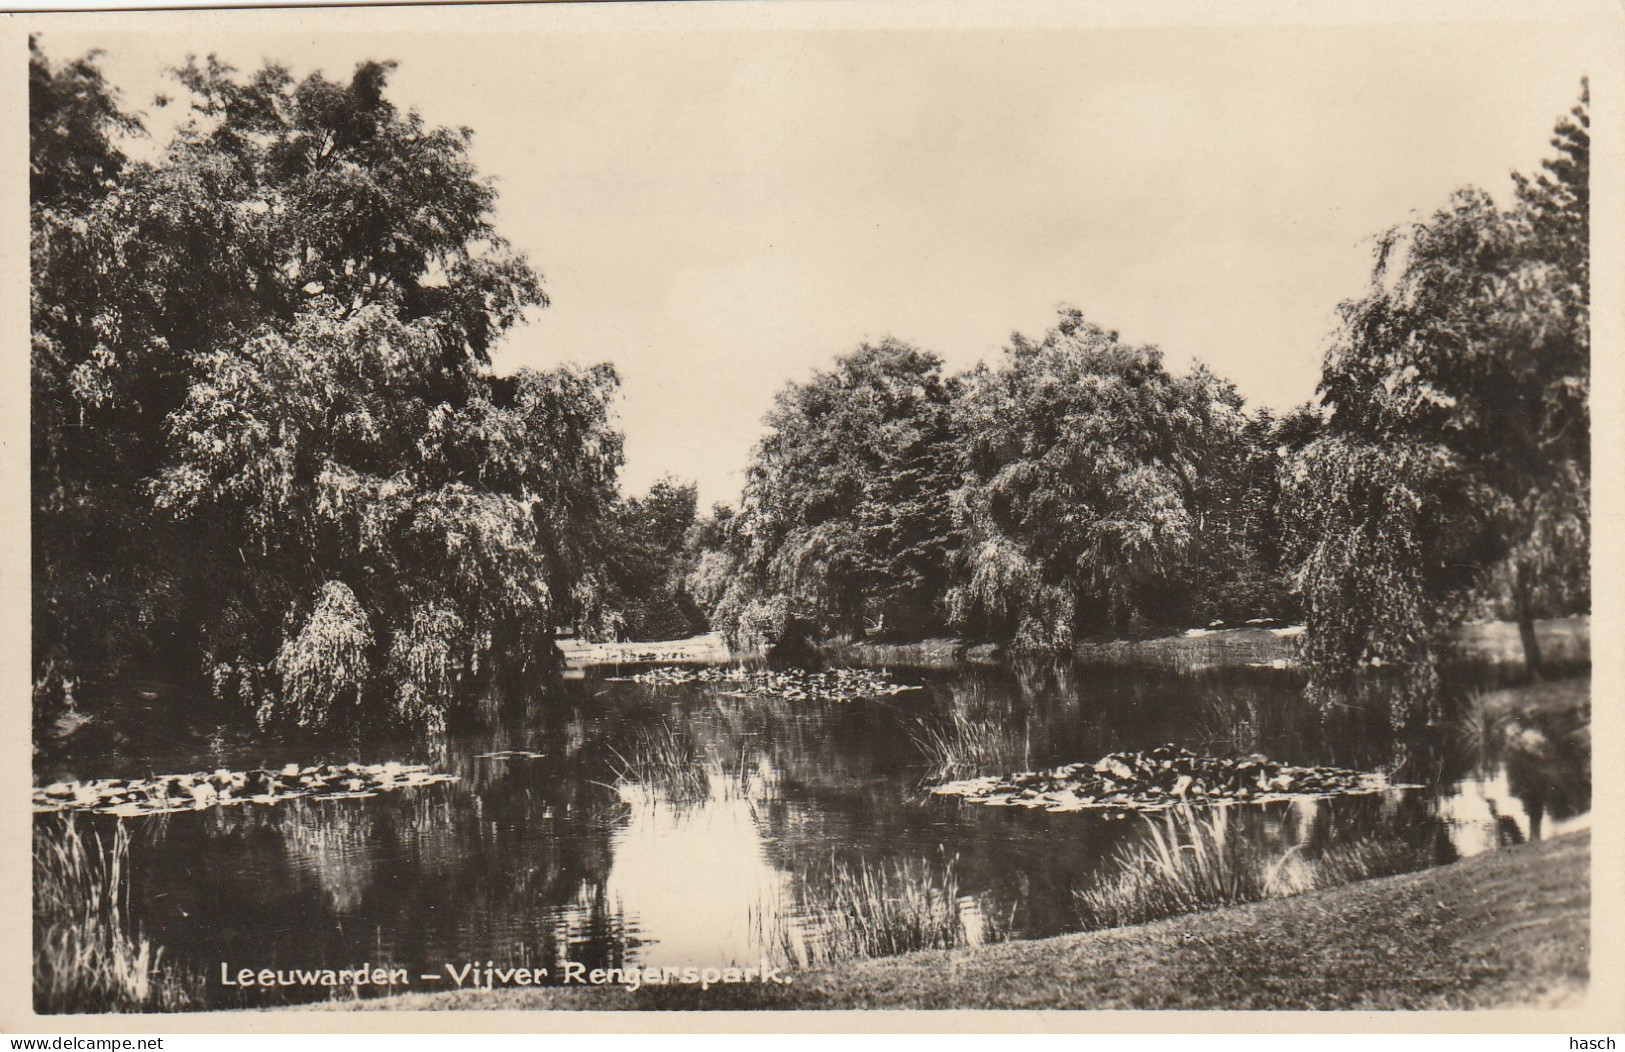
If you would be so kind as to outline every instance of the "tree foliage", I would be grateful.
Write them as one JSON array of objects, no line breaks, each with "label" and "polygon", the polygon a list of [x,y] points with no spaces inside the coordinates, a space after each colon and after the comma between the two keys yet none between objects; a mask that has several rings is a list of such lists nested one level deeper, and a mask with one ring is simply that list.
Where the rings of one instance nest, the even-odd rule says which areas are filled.
[{"label": "tree foliage", "polygon": [[1299,602],[1291,587],[1292,556],[1281,517],[1281,474],[1286,460],[1310,441],[1320,426],[1319,414],[1305,405],[1277,418],[1267,407],[1246,415],[1239,432],[1232,429],[1220,433],[1227,447],[1211,458],[1198,557],[1186,576],[1191,620],[1236,624],[1255,619],[1292,620],[1300,616]]},{"label": "tree foliage", "polygon": [[95,51],[60,67],[54,65],[40,48],[37,37],[29,37],[29,110],[31,139],[30,196],[35,205],[57,205],[67,201],[84,201],[99,196],[115,183],[127,160],[117,141],[121,136],[141,131],[140,119],[121,108],[116,93],[102,76]]},{"label": "tree foliage", "polygon": [[665,477],[655,482],[645,496],[618,499],[599,539],[599,551],[593,567],[578,585],[579,628],[598,638],[657,640],[683,638],[699,633],[707,627],[705,615],[688,588],[697,552],[690,537],[696,528],[697,487]]},{"label": "tree foliage", "polygon": [[[89,59],[55,70],[38,52],[30,70],[33,162],[33,362],[36,669],[45,688],[67,660],[88,671],[148,667],[172,674],[189,669],[269,718],[319,725],[378,709],[409,725],[440,726],[457,680],[497,658],[521,666],[544,661],[613,490],[622,452],[606,408],[618,381],[609,366],[492,376],[490,348],[530,307],[546,305],[538,276],[490,224],[496,193],[467,160],[468,129],[433,128],[386,98],[391,63],[362,63],[347,83],[270,66],[246,77],[212,59],[177,70],[190,109],[157,161],[133,164],[105,146],[136,122],[120,114]],[[91,147],[102,152],[93,189],[74,159]]]},{"label": "tree foliage", "polygon": [[1589,603],[1589,458],[1588,97],[1557,125],[1556,155],[1536,178],[1518,177],[1514,204],[1503,210],[1484,191],[1463,190],[1430,218],[1392,229],[1378,239],[1376,264],[1367,295],[1342,305],[1340,328],[1327,355],[1320,390],[1328,418],[1324,432],[1295,463],[1288,498],[1294,532],[1307,539],[1302,574],[1315,691],[1333,692],[1362,666],[1398,665],[1409,688],[1394,718],[1405,719],[1427,702],[1436,678],[1439,633],[1450,618],[1487,603],[1519,620],[1532,672],[1540,670],[1533,618],[1584,609]]},{"label": "tree foliage", "polygon": [[1130,346],[1070,308],[1040,342],[1016,335],[998,368],[982,367],[969,377],[957,415],[965,477],[954,503],[965,541],[955,556],[956,580],[946,599],[952,620],[974,631],[1031,646],[1067,646],[1082,633],[1181,620],[1193,607],[1185,578],[1208,544],[1207,514],[1219,504],[1216,465],[1236,461],[1246,441],[1246,420],[1233,387],[1199,366],[1186,376],[1170,375],[1155,348]]},{"label": "tree foliage", "polygon": [[855,636],[887,624],[919,627],[931,624],[954,534],[947,495],[953,484],[955,453],[949,426],[953,384],[942,376],[939,358],[891,338],[876,345],[865,344],[837,360],[833,370],[784,388],[766,419],[768,431],[754,453],[739,515],[729,523],[732,579],[718,601],[715,618],[732,637],[777,640],[794,631],[819,631]]},{"label": "tree foliage", "polygon": [[1133,348],[1069,308],[1041,342],[1015,336],[1002,364],[944,380],[938,359],[894,340],[857,349],[830,372],[782,391],[752,465],[740,514],[719,510],[697,530],[689,578],[690,592],[732,638],[749,643],[792,641],[797,634],[898,632],[907,637],[946,627],[1028,648],[1065,647],[1081,634],[1290,614],[1276,511],[1280,458],[1303,441],[1306,415],[1248,417],[1232,386],[1198,365],[1185,377],[1169,374],[1155,348]]}]

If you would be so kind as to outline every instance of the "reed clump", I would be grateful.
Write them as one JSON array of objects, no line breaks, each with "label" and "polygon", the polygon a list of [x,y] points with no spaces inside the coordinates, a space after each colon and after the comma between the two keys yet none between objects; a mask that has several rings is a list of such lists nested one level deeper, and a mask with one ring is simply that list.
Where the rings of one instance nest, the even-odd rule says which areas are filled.
[{"label": "reed clump", "polygon": [[904,859],[883,864],[836,864],[827,879],[803,891],[802,912],[813,920],[813,930],[800,939],[784,932],[784,955],[801,966],[896,955],[924,949],[948,949],[983,943],[999,936],[990,930],[983,915],[961,891],[952,864],[939,872],[920,860]]},{"label": "reed clump", "polygon": [[625,754],[611,747],[614,758],[612,764],[619,785],[625,788],[655,793],[658,798],[671,805],[681,807],[697,806],[706,802],[711,796],[711,782],[706,769],[706,757],[691,738],[663,724],[652,728],[640,728],[634,736]]},{"label": "reed clump", "polygon": [[1189,809],[1174,810],[1155,820],[1147,818],[1148,837],[1118,851],[1114,872],[1099,883],[1075,892],[1075,902],[1085,929],[1120,927],[1180,915],[1288,896],[1425,867],[1431,862],[1424,851],[1396,842],[1361,841],[1333,846],[1310,858],[1298,844],[1279,852],[1263,851],[1231,827],[1225,807],[1202,813]]},{"label": "reed clump", "polygon": [[130,836],[124,822],[119,822],[109,842],[98,833],[84,831],[71,815],[63,819],[36,823],[33,836],[34,896],[34,1009],[41,1014],[68,1013],[177,1011],[196,1005],[200,994],[200,979],[163,962],[163,951],[138,932],[129,912]]},{"label": "reed clump", "polygon": [[938,781],[980,774],[986,771],[1006,769],[1012,762],[1020,763],[1025,757],[1024,729],[1011,727],[1003,720],[991,717],[975,717],[954,709],[944,721],[920,720],[910,737],[931,767],[930,781]]}]

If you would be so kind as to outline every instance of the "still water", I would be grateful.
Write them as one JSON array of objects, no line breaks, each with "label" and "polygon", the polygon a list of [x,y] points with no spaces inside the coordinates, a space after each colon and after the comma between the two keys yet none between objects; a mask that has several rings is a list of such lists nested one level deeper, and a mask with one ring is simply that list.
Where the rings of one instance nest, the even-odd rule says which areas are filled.
[{"label": "still water", "polygon": [[592,670],[542,698],[488,714],[484,729],[433,742],[264,741],[230,720],[201,733],[183,733],[161,691],[129,689],[122,716],[78,732],[73,749],[38,763],[37,778],[126,776],[325,762],[425,761],[459,781],[360,799],[224,807],[132,820],[132,910],[139,928],[174,962],[205,975],[208,1000],[217,1007],[326,996],[325,991],[245,991],[220,985],[220,969],[402,967],[417,990],[447,987],[417,977],[475,961],[510,967],[653,966],[803,965],[847,953],[887,953],[885,940],[853,943],[852,916],[867,898],[907,897],[953,913],[961,942],[1044,936],[1079,929],[1076,893],[1115,872],[1117,852],[1149,831],[1144,819],[981,806],[927,792],[940,779],[1053,766],[1168,743],[1219,756],[1261,752],[1280,762],[1384,770],[1423,789],[1232,808],[1232,831],[1270,858],[1360,841],[1403,844],[1425,865],[1549,835],[1587,821],[1589,745],[1569,727],[1489,725],[1467,709],[1410,740],[1396,740],[1383,713],[1348,706],[1324,717],[1305,708],[1297,672],[1268,668],[1180,671],[1042,663],[894,673],[922,690],[843,704],[730,697],[711,685],[644,686]]}]

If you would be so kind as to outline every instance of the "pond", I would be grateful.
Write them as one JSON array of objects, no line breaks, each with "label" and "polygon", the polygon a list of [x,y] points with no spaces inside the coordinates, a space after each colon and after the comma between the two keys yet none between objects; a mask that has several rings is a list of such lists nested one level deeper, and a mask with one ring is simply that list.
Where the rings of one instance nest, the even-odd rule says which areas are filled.
[{"label": "pond", "polygon": [[[357,799],[216,807],[131,820],[131,916],[171,962],[201,974],[209,1007],[329,997],[325,989],[223,986],[220,969],[404,968],[410,991],[455,988],[446,968],[600,966],[803,966],[846,956],[882,955],[938,940],[958,945],[1079,930],[1079,895],[1118,872],[1117,855],[1154,834],[1146,818],[983,806],[928,791],[945,778],[1036,769],[1171,743],[1202,753],[1386,771],[1419,789],[1229,807],[1226,833],[1262,857],[1313,856],[1345,844],[1379,844],[1422,866],[1556,833],[1587,820],[1590,760],[1561,728],[1493,725],[1472,707],[1408,740],[1395,739],[1384,714],[1349,706],[1324,717],[1303,705],[1301,676],[1288,668],[1172,669],[1042,662],[945,670],[893,669],[894,679],[921,689],[848,703],[733,696],[711,684],[645,685],[592,669],[528,704],[491,714],[486,728],[429,744],[385,741],[340,745],[288,738],[269,742],[229,719],[186,733],[161,688],[130,686],[110,716],[70,737],[71,748],[36,763],[39,781],[345,761],[426,763],[458,780]],[[111,829],[109,816],[79,815],[75,821]]]}]

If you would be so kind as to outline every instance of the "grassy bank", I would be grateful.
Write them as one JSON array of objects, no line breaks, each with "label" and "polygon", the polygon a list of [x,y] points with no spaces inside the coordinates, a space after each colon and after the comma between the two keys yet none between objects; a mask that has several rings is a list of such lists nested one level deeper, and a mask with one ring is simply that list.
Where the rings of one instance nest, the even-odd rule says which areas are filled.
[{"label": "grassy bank", "polygon": [[[1302,625],[1261,627],[1249,626],[1214,629],[1197,629],[1140,639],[1086,641],[1076,645],[1072,655],[1083,664],[1150,665],[1185,671],[1243,667],[1286,667],[1296,665]],[[829,659],[843,664],[940,666],[1001,659],[1003,651],[990,645],[970,645],[955,639],[930,639],[917,642],[880,643],[837,641],[820,644],[819,650]],[[1521,666],[1524,658],[1517,626],[1510,622],[1485,622],[1459,625],[1450,632],[1450,648],[1457,659],[1475,664]],[[1546,662],[1553,668],[1576,668],[1589,664],[1589,618],[1583,616],[1537,622],[1536,633]]]},{"label": "grassy bank", "polygon": [[[1073,655],[1084,664],[1146,664],[1182,669],[1268,665],[1283,666],[1295,660],[1299,628],[1244,627],[1212,630],[1201,629],[1142,639],[1084,642],[1075,647]],[[818,643],[818,651],[827,661],[851,665],[891,665],[942,667],[971,663],[998,663],[1013,653],[995,644],[972,644],[953,638],[933,638],[909,642],[880,642],[833,640]]]},{"label": "grassy bank", "polygon": [[1254,666],[1282,667],[1295,663],[1301,626],[1271,628],[1247,627],[1207,630],[1197,629],[1174,635],[1135,640],[1116,640],[1079,643],[1074,650],[1074,657],[1086,664],[1149,664],[1184,670]]},{"label": "grassy bank", "polygon": [[[1218,667],[1295,665],[1302,626],[1284,627],[1244,627],[1209,630],[1196,629],[1176,634],[1137,640],[1119,640],[1081,643],[1074,649],[1075,656],[1084,663],[1127,664],[1153,664],[1189,670]],[[1458,625],[1449,634],[1449,647],[1455,659],[1478,665],[1523,665],[1524,655],[1517,627],[1513,622],[1481,622]],[[1574,668],[1589,664],[1589,617],[1580,616],[1536,622],[1536,633],[1545,661],[1553,668]]]},{"label": "grassy bank", "polygon": [[[1074,657],[1087,664],[1149,664],[1186,670],[1222,667],[1283,666],[1295,663],[1302,626],[1195,629],[1142,639],[1080,642],[1074,649]],[[1008,652],[993,644],[971,644],[955,638],[931,638],[919,640],[886,642],[827,640],[816,645],[825,662],[846,665],[939,667],[1000,661]],[[565,639],[558,643],[570,668],[635,663],[725,662],[735,658],[717,633],[660,642],[594,643]],[[1485,622],[1456,626],[1450,641],[1457,658],[1478,663],[1520,665],[1524,658],[1517,628],[1512,622]],[[1583,616],[1537,622],[1537,636],[1547,663],[1557,668],[1582,666],[1589,662],[1589,618]]]},{"label": "grassy bank", "polygon": [[592,642],[576,639],[560,639],[557,644],[568,668],[578,668],[632,664],[724,663],[732,658],[719,633],[709,633],[685,639],[651,642]]},{"label": "grassy bank", "polygon": [[610,987],[520,989],[411,995],[395,999],[323,1006],[340,1009],[546,1009],[561,1010],[953,1008],[1002,1009],[1456,1009],[1571,1005],[1583,998],[1589,969],[1590,835],[1584,832],[1487,854],[1440,868],[1127,928],[961,950],[931,951],[799,973],[788,986],[645,987],[635,993]]},{"label": "grassy bank", "polygon": [[[1523,665],[1524,653],[1516,624],[1508,621],[1468,623],[1458,626],[1452,634],[1452,645],[1457,659],[1495,664]],[[1557,668],[1574,667],[1590,664],[1589,616],[1577,616],[1536,622],[1536,636],[1543,658],[1549,667]]]},{"label": "grassy bank", "polygon": [[1477,702],[1488,713],[1502,717],[1525,717],[1573,715],[1589,722],[1591,684],[1590,675],[1555,680],[1545,681],[1499,690],[1483,695]]}]

